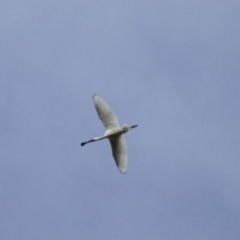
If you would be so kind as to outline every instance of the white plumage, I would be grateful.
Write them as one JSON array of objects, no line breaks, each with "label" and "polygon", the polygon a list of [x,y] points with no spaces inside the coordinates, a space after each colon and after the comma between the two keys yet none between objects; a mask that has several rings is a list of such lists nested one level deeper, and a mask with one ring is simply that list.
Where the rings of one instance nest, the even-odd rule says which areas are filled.
[{"label": "white plumage", "polygon": [[95,94],[93,97],[93,101],[99,118],[103,124],[106,130],[106,131],[119,128],[119,125],[118,120],[114,113],[110,108],[108,105],[99,95]]},{"label": "white plumage", "polygon": [[126,144],[124,139],[122,135],[123,134],[127,132],[131,129],[137,127],[137,125],[134,125],[129,127],[125,125],[122,127],[119,126],[118,120],[116,116],[105,101],[99,95],[95,94],[93,97],[93,101],[99,118],[103,124],[105,128],[106,132],[105,133],[102,137],[97,137],[90,140],[86,142],[82,142],[80,146],[83,146],[88,143],[104,139],[104,138],[108,138],[110,142],[112,150],[112,154],[115,160],[117,166],[120,172],[125,173],[126,174],[128,161]]}]

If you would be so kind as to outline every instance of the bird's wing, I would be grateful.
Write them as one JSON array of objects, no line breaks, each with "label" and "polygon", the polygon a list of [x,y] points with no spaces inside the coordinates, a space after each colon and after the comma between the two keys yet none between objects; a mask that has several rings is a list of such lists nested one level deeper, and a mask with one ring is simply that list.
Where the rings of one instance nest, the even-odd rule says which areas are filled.
[{"label": "bird's wing", "polygon": [[111,138],[109,139],[111,144],[113,157],[114,157],[116,164],[120,172],[125,173],[126,173],[127,169],[128,160],[127,153],[127,149],[125,141],[122,135],[119,135],[121,136]]},{"label": "bird's wing", "polygon": [[99,95],[95,94],[93,97],[93,101],[97,112],[98,116],[103,124],[106,130],[114,129],[115,128],[119,128],[119,125],[118,120],[114,113],[110,108],[108,105]]}]

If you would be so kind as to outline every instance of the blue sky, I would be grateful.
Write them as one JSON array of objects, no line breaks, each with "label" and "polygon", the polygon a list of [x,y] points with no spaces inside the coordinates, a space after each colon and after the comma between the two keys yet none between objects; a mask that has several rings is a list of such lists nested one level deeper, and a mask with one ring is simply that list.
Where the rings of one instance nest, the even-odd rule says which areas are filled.
[{"label": "blue sky", "polygon": [[[153,1],[73,1],[28,1],[4,1],[0,3],[1,48],[0,95],[0,238],[4,240],[35,239],[73,239],[131,239],[238,240],[240,236],[240,160],[240,106],[240,28],[239,1]],[[80,142],[102,135],[104,131],[95,111],[91,96],[97,92],[107,101],[118,117],[120,124],[140,124],[125,137],[128,145],[129,165],[127,175],[119,173],[112,158],[110,145],[107,140],[80,147]]]}]

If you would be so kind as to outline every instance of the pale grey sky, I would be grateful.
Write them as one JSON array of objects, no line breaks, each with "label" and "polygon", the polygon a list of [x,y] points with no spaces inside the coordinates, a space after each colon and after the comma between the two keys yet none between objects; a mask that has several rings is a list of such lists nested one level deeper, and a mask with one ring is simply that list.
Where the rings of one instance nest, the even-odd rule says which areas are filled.
[{"label": "pale grey sky", "polygon": [[[1,1],[0,6],[0,53],[1,70],[0,78],[0,240],[13,240],[110,239],[130,239],[239,240],[240,236],[240,106],[240,1],[182,1],[80,1],[24,0],[20,1]],[[80,142],[103,134],[104,130],[96,114],[92,100],[93,93],[98,93],[107,101],[118,117],[120,124],[140,124],[137,128],[125,136],[128,145],[129,165],[127,175],[119,173],[112,157],[108,141],[102,141],[80,148]]]}]

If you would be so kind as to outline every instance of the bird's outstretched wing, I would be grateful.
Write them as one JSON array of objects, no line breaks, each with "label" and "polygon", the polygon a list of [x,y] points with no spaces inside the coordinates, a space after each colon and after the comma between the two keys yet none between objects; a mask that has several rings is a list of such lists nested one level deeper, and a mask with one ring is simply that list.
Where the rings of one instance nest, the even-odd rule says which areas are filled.
[{"label": "bird's outstretched wing", "polygon": [[93,96],[93,100],[98,116],[103,124],[106,130],[106,131],[111,129],[118,128],[119,128],[119,125],[118,120],[114,113],[110,108],[106,102],[104,101],[102,97],[96,94]]},{"label": "bird's outstretched wing", "polygon": [[120,137],[109,138],[112,150],[112,153],[115,160],[117,166],[120,172],[125,173],[127,172],[128,157],[127,156],[127,149],[125,141],[122,135],[118,136]]}]

